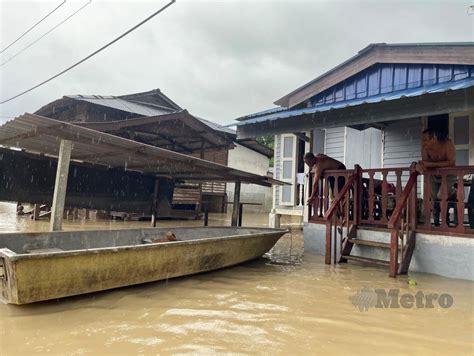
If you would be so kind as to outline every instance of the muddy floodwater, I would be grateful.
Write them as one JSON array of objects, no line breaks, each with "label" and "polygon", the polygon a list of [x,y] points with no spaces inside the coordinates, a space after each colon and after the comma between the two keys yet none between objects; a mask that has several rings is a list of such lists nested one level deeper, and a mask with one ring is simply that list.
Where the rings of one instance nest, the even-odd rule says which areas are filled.
[{"label": "muddy floodwater", "polygon": [[[324,266],[322,257],[305,253],[301,228],[291,224],[291,233],[282,238],[273,250],[263,258],[231,268],[198,275],[80,296],[22,306],[0,304],[0,355],[32,354],[84,355],[125,354],[312,354],[363,354],[472,355],[474,351],[474,283],[426,274],[410,274],[409,278],[417,282],[409,286],[407,277],[389,278],[386,269],[353,265]],[[379,308],[370,303],[370,294],[365,291],[397,289],[400,295],[431,294],[447,294],[453,301],[452,306],[443,308],[436,301],[432,308]],[[0,203],[0,231],[43,231],[48,229],[48,221],[34,222],[27,218],[14,216],[15,206]],[[101,222],[67,221],[64,230],[137,227],[149,226],[147,222]],[[267,215],[250,214],[244,218],[244,225],[265,226]],[[226,225],[229,221],[227,215],[211,215],[210,225]],[[160,226],[201,225],[199,221],[159,222]]]}]

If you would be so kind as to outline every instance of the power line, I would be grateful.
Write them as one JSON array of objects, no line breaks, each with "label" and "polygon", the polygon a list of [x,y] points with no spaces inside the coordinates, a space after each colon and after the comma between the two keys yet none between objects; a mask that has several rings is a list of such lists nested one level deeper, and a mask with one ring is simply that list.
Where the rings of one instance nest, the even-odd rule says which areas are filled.
[{"label": "power line", "polygon": [[2,53],[10,47],[17,42],[22,38],[34,28],[38,25],[48,17],[52,14],[58,9],[66,3],[66,0],[63,1],[63,2],[45,16],[36,23],[31,27],[15,40],[6,47],[0,51],[0,53]]},{"label": "power line", "polygon": [[9,58],[5,61],[0,64],[0,67],[11,61],[13,59],[18,56],[46,36],[64,23],[78,13],[92,2],[92,0],[88,0],[90,1],[88,2],[82,6],[77,10],[69,16],[42,35],[38,38],[25,47],[14,55]]},{"label": "power line", "polygon": [[41,86],[58,77],[77,66],[89,59],[100,52],[116,42],[147,22],[160,13],[173,4],[177,0],[171,0],[170,2],[148,17],[124,33],[102,47],[81,60],[53,76],[36,85],[31,88],[24,91],[8,99],[1,101],[0,104],[3,104],[23,95]]}]

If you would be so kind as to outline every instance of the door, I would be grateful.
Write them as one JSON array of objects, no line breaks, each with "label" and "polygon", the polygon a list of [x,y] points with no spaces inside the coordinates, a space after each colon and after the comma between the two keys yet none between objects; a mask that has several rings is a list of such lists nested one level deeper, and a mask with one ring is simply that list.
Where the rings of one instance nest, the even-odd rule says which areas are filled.
[{"label": "door", "polygon": [[352,169],[356,163],[364,169],[377,168],[382,168],[382,131],[375,128],[369,128],[361,131],[347,127],[346,129],[345,164],[347,169]]},{"label": "door", "polygon": [[297,143],[297,137],[292,134],[283,134],[281,137],[281,148],[280,152],[281,166],[281,181],[291,184],[282,186],[280,190],[280,205],[287,206],[295,206],[296,185]]},{"label": "door", "polygon": [[456,166],[474,165],[474,113],[465,112],[467,113],[455,113],[450,115],[449,126],[449,132],[456,149]]}]

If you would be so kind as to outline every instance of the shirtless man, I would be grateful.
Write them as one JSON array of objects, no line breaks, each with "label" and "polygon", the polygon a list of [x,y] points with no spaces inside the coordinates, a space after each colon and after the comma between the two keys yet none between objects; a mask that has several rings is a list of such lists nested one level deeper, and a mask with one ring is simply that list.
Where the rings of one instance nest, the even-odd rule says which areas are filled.
[{"label": "shirtless man", "polygon": [[[451,167],[455,166],[455,147],[452,141],[448,138],[446,133],[436,131],[432,129],[428,129],[422,132],[422,159],[416,164],[416,169],[420,174],[424,173],[426,169],[436,168]],[[431,199],[433,203],[433,210],[434,224],[439,225],[440,204],[438,195],[441,187],[441,176],[435,175],[431,175]],[[448,191],[448,197],[452,197],[455,193],[454,186],[456,182],[456,176],[447,176],[446,180]],[[456,208],[454,212],[456,217]]]},{"label": "shirtless man", "polygon": [[[312,192],[310,196],[307,201],[307,204],[309,204],[317,198],[318,194],[318,188],[319,180],[321,176],[325,170],[345,170],[346,168],[344,164],[326,155],[320,153],[315,156],[312,152],[307,152],[304,157],[304,161],[310,168],[310,172],[314,174],[313,181],[313,185]],[[342,176],[338,180],[338,189],[341,190],[345,184],[345,180]],[[334,186],[335,180],[333,176],[328,179],[332,191],[334,192]]]}]

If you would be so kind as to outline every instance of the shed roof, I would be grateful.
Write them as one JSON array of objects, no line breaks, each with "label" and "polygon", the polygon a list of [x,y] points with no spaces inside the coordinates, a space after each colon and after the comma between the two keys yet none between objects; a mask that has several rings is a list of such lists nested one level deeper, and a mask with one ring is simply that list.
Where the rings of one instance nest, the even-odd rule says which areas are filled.
[{"label": "shed roof", "polygon": [[80,126],[32,114],[26,113],[0,126],[0,145],[11,148],[19,148],[29,152],[57,157],[59,153],[60,140],[65,139],[73,142],[72,160],[92,164],[125,169],[142,173],[190,181],[235,181],[239,180],[245,183],[251,183],[266,186],[274,184],[285,184],[269,177],[257,175],[164,149]]},{"label": "shed roof", "polygon": [[[226,147],[232,148],[234,141],[254,151],[269,157],[273,157],[273,150],[254,140],[248,140],[242,141],[237,139],[236,131],[218,124],[191,114],[162,93],[158,88],[150,91],[118,96],[90,95],[67,95],[62,98],[39,109],[36,113],[43,116],[49,116],[54,111],[71,101],[80,101],[133,114],[141,117],[119,121],[76,123],[94,129],[120,135],[119,130],[126,128],[134,128],[141,124],[141,129],[151,130],[156,136],[141,137],[142,141],[150,142],[154,145],[184,153],[191,153],[201,149],[201,143],[196,137],[202,137],[205,141],[203,149],[207,149],[213,146],[221,148]],[[176,120],[181,120],[185,124],[186,128],[176,124]],[[191,141],[189,136],[192,131],[195,137]],[[156,132],[157,125],[161,125],[158,130],[162,133]],[[149,121],[147,117],[154,117]],[[171,123],[170,119],[175,120]]]}]

